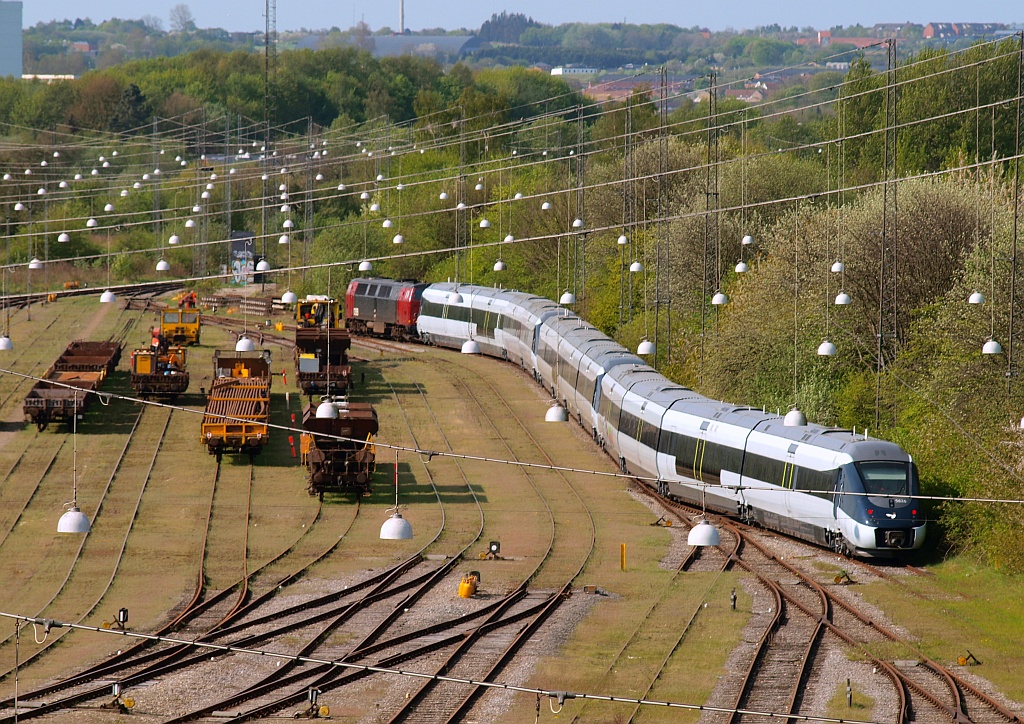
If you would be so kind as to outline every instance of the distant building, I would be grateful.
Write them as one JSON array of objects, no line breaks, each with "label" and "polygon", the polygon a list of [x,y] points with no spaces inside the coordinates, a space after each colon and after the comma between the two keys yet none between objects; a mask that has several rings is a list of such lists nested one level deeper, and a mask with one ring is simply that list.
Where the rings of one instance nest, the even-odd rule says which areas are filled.
[{"label": "distant building", "polygon": [[[409,55],[431,58],[444,62],[455,61],[488,45],[475,35],[459,36],[433,36],[406,34],[390,35],[368,35],[355,41],[351,39],[346,39],[347,44],[358,45],[376,57],[389,57]],[[322,48],[323,35],[312,34],[292,40],[294,47],[314,50]]]},{"label": "distant building", "polygon": [[554,76],[577,75],[591,75],[599,73],[599,69],[594,68],[567,66],[559,66],[551,69],[551,75]]},{"label": "distant building", "polygon": [[941,38],[955,38],[957,34],[955,27],[953,23],[928,23],[923,30],[923,37],[927,39]]},{"label": "distant building", "polygon": [[20,79],[23,71],[22,17],[23,5],[21,1],[10,1],[0,0],[0,76],[13,76]]}]

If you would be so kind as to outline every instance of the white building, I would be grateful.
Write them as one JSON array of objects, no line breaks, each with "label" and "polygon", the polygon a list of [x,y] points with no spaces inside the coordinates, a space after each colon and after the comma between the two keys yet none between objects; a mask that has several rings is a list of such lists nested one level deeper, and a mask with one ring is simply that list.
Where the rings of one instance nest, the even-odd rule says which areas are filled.
[{"label": "white building", "polygon": [[21,78],[23,69],[22,18],[23,4],[20,0],[12,1],[0,0],[0,76],[13,76],[17,78]]},{"label": "white building", "polygon": [[595,68],[576,67],[568,66],[560,67],[562,66],[552,68],[551,73],[552,76],[574,75],[589,75],[596,74],[600,71]]}]

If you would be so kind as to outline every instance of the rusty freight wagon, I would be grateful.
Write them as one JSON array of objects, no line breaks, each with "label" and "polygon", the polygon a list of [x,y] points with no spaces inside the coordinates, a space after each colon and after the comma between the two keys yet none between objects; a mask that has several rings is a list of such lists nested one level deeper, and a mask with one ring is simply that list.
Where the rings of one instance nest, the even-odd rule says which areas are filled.
[{"label": "rusty freight wagon", "polygon": [[257,455],[268,441],[271,375],[270,370],[271,354],[267,350],[239,351],[218,350],[214,354],[214,379],[208,395],[201,431],[201,442],[219,461],[224,453]]},{"label": "rusty freight wagon", "polygon": [[23,403],[23,412],[27,420],[36,424],[39,430],[45,429],[50,422],[71,422],[73,414],[81,417],[94,395],[89,394],[100,389],[109,374],[116,368],[121,352],[121,345],[116,342],[75,341],[70,344],[43,376],[43,380],[36,383],[27,395]]},{"label": "rusty freight wagon", "polygon": [[369,496],[372,476],[375,469],[375,448],[372,437],[378,432],[378,417],[371,403],[326,399],[318,405],[308,404],[303,415],[301,442],[302,461],[308,468],[308,491],[310,495],[323,495],[325,490],[350,490]]}]

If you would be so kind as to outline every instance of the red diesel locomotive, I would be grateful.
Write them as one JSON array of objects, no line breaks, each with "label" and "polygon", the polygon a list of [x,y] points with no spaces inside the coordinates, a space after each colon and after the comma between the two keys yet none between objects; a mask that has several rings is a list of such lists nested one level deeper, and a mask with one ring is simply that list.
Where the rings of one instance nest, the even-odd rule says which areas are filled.
[{"label": "red diesel locomotive", "polygon": [[429,284],[408,280],[398,280],[371,277],[353,279],[347,288],[345,316],[348,329],[355,334],[365,334],[409,341],[418,339],[417,322],[420,312],[422,293]]}]

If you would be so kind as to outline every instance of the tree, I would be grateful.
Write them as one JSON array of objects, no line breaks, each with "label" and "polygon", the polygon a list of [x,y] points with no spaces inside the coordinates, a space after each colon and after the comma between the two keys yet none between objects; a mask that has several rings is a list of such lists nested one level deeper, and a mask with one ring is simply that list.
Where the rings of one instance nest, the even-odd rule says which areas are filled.
[{"label": "tree", "polygon": [[194,31],[196,28],[194,17],[188,5],[183,3],[175,4],[170,10],[169,19],[172,32],[181,33],[188,33]]},{"label": "tree", "polygon": [[130,84],[122,91],[121,96],[110,118],[110,131],[125,133],[144,126],[149,120],[152,114],[152,110],[148,101],[136,84]]}]

